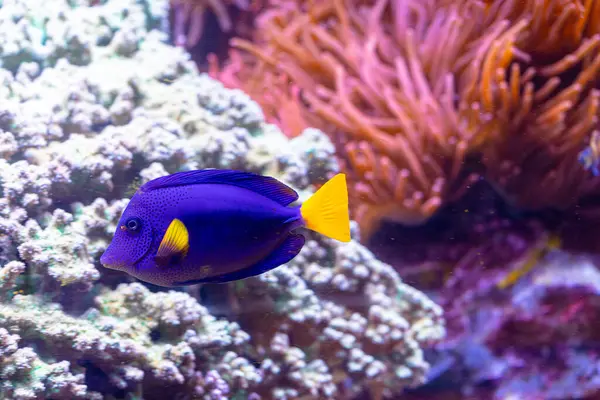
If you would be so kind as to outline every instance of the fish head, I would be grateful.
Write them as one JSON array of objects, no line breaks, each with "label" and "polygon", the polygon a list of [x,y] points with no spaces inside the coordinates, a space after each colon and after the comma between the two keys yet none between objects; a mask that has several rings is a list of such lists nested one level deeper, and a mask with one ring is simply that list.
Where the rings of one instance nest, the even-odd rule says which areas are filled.
[{"label": "fish head", "polygon": [[152,213],[144,204],[141,194],[137,193],[131,200],[121,216],[112,240],[108,247],[100,259],[101,264],[106,268],[124,271],[133,274],[139,264],[149,252],[151,248],[153,240]]}]

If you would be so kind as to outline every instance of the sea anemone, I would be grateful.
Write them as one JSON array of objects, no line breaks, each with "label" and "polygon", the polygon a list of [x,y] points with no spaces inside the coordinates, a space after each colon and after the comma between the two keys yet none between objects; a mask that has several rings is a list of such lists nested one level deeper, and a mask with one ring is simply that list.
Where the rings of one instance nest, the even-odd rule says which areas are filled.
[{"label": "sea anemone", "polygon": [[273,75],[286,77],[287,89],[298,88],[300,120],[328,131],[336,142],[344,167],[352,183],[351,193],[354,215],[368,238],[383,218],[410,224],[420,223],[431,217],[445,201],[460,194],[472,181],[472,175],[460,173],[469,155],[480,149],[488,137],[498,135],[498,123],[480,110],[496,71],[505,69],[522,54],[514,49],[515,40],[526,27],[525,21],[514,25],[491,17],[484,4],[476,2],[420,1],[336,1],[328,3],[286,1],[271,7],[261,15],[254,43],[237,39],[231,42],[233,46],[254,56],[251,78],[241,82],[245,90],[254,81]]},{"label": "sea anemone", "polygon": [[508,199],[525,208],[573,207],[597,192],[597,181],[583,171],[576,158],[597,126],[600,31],[600,1],[495,1],[338,0],[328,3],[282,0],[271,2],[257,18],[253,41],[233,39],[233,62],[214,76],[229,77],[229,85],[244,88],[267,110],[267,117],[293,135],[308,126],[316,126],[329,133],[337,145],[340,161],[351,182],[353,217],[360,223],[366,239],[375,231],[383,218],[407,224],[419,224],[429,219],[444,203],[460,197],[480,174],[490,180]]},{"label": "sea anemone", "polygon": [[[600,91],[600,1],[530,1],[526,2],[509,2],[503,7],[497,6],[495,12],[501,13],[513,23],[528,21],[528,29],[519,38],[518,47],[529,56],[527,63],[511,65],[507,73],[500,71],[496,74],[491,95],[482,105],[505,127],[501,135],[484,148],[483,161],[486,167],[486,176],[492,181],[513,201],[520,206],[529,209],[558,208],[563,209],[574,206],[587,196],[599,194],[599,180],[584,171],[577,158],[598,126]],[[512,89],[512,85],[524,88],[522,93]]]}]

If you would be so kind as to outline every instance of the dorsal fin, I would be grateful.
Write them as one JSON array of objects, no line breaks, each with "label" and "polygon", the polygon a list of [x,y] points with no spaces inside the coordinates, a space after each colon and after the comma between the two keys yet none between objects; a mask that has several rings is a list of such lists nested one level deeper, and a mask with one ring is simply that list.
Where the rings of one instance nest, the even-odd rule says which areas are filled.
[{"label": "dorsal fin", "polygon": [[144,184],[140,189],[146,192],[162,188],[201,184],[221,184],[237,186],[257,193],[266,197],[284,206],[286,206],[298,199],[298,195],[293,189],[274,178],[247,172],[231,170],[209,169],[180,172],[170,175],[157,178]]}]

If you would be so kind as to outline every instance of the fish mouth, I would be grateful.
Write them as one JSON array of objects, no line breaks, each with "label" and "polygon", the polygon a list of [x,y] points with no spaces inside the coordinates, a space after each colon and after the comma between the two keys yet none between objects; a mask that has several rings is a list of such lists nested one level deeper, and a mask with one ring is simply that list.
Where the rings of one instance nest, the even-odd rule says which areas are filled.
[{"label": "fish mouth", "polygon": [[124,263],[115,261],[106,256],[106,254],[103,254],[100,259],[100,263],[106,268],[116,270],[124,270],[126,266],[125,265]]},{"label": "fish mouth", "polygon": [[102,263],[101,263],[105,268],[115,270],[124,270],[125,268],[126,267],[122,264],[121,264]]}]

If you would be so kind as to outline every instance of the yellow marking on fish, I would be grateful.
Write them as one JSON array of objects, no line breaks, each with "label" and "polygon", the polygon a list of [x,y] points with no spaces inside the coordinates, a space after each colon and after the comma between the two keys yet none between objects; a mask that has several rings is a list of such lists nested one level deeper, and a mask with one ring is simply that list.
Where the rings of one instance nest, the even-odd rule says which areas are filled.
[{"label": "yellow marking on fish", "polygon": [[166,232],[159,246],[157,253],[157,257],[165,259],[175,255],[180,255],[185,258],[189,249],[189,235],[186,226],[178,219],[173,219]]},{"label": "yellow marking on fish", "polygon": [[541,241],[541,243],[536,246],[531,250],[529,252],[521,266],[513,270],[503,279],[497,284],[497,288],[504,289],[513,285],[521,278],[533,269],[537,263],[551,251],[559,248],[562,243],[559,236],[552,234]]}]

